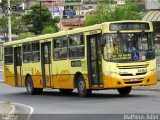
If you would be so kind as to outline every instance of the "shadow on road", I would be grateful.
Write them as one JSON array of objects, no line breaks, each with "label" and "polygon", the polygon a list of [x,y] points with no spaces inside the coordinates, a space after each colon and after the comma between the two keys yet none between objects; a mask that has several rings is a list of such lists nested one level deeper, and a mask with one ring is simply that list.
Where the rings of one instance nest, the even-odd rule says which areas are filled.
[{"label": "shadow on road", "polygon": [[[25,92],[23,92],[9,93],[5,94],[5,96],[16,97],[26,97],[30,96],[35,97],[46,99],[47,98],[66,98],[64,99],[68,98],[71,99],[69,98],[76,99],[76,98],[80,99],[81,97],[80,98],[77,92],[76,92],[65,94],[63,94],[57,91],[45,91],[41,94],[35,95],[29,95]],[[115,92],[111,93],[112,92],[106,93],[108,92],[104,93],[92,93],[89,97],[83,98],[81,99],[106,99],[119,98],[123,98],[121,99],[126,98],[124,99],[129,98],[130,98],[147,97],[152,96],[150,95],[142,94],[134,93],[134,90],[130,95],[126,96],[122,96],[117,93],[117,95]]]}]

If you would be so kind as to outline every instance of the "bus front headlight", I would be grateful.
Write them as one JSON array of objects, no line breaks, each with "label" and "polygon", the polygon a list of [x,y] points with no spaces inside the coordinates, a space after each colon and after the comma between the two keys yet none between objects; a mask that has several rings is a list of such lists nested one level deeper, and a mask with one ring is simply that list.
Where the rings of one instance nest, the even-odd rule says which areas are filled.
[{"label": "bus front headlight", "polygon": [[149,73],[152,74],[156,72],[156,69],[151,69]]},{"label": "bus front headlight", "polygon": [[120,74],[113,72],[107,72],[106,75],[114,77],[118,76]]}]

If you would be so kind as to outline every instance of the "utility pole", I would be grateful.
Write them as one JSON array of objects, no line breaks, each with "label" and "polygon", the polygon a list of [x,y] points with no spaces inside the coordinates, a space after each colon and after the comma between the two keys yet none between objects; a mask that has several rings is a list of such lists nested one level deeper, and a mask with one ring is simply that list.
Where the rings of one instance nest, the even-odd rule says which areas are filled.
[{"label": "utility pole", "polygon": [[40,34],[42,34],[42,1],[40,1]]},{"label": "utility pole", "polygon": [[12,41],[11,34],[12,36],[11,31],[11,11],[10,4],[10,0],[7,0],[8,4],[8,35],[9,41],[10,43]]},{"label": "utility pole", "polygon": [[64,30],[63,29],[62,20],[63,16],[64,6],[62,5],[59,6],[60,14],[60,31]]}]

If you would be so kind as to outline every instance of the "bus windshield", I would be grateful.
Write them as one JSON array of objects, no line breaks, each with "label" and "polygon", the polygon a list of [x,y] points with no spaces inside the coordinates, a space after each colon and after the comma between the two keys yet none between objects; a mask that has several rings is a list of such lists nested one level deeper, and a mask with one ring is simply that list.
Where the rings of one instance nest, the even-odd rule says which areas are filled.
[{"label": "bus windshield", "polygon": [[153,33],[143,33],[145,32],[137,33],[122,33],[118,32],[116,33],[110,34],[106,34],[105,33],[104,38],[106,42],[106,43],[103,49],[104,53],[104,59],[108,61],[126,62],[141,61],[145,61],[150,60],[155,58],[155,55],[153,41]]}]

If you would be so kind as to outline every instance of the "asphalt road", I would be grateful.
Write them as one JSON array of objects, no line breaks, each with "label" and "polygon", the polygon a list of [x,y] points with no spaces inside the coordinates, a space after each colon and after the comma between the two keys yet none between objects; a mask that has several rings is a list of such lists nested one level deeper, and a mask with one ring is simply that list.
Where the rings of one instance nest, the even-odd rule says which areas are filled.
[{"label": "asphalt road", "polygon": [[156,114],[160,113],[160,93],[157,91],[141,91],[133,90],[129,96],[125,97],[120,96],[116,90],[111,90],[95,91],[91,97],[85,98],[80,98],[75,90],[72,94],[63,95],[58,92],[58,90],[46,91],[41,95],[34,95],[34,96],[26,94],[26,89],[24,88],[17,88],[11,87],[3,83],[0,83],[0,101],[8,101],[23,104],[28,105],[34,108],[34,114],[120,114],[145,113],[149,114],[153,113]]}]

